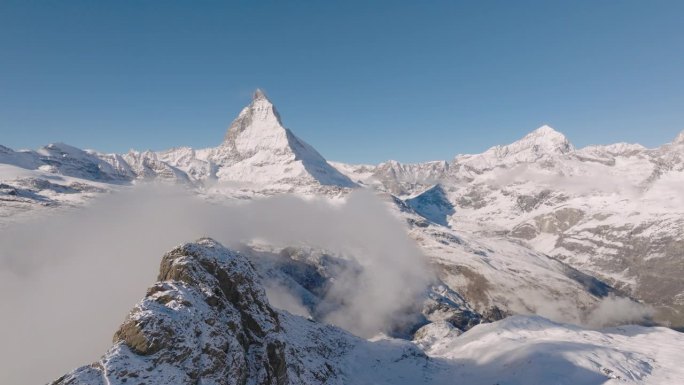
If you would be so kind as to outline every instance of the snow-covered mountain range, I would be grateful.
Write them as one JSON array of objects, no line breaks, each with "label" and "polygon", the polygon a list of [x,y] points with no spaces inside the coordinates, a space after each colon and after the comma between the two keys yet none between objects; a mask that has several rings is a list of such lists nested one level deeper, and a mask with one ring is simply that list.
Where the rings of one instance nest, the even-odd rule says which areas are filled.
[{"label": "snow-covered mountain range", "polygon": [[[513,144],[493,147],[481,154],[456,156],[452,162],[409,164],[389,162],[374,167],[364,166],[361,170],[351,166],[339,167],[352,179],[393,193],[412,202],[432,202],[428,218],[437,216],[450,227],[485,237],[502,237],[518,241],[531,249],[551,256],[657,307],[657,318],[676,327],[684,327],[684,206],[684,132],[672,142],[655,149],[624,143],[575,149],[565,136],[545,125]],[[436,197],[435,186],[439,186],[442,198]]]},{"label": "snow-covered mountain range", "polygon": [[[383,339],[370,342],[323,323],[327,288],[344,271],[364,268],[320,249],[250,246],[239,254],[207,239],[184,245],[164,256],[159,280],[116,333],[115,344],[101,360],[58,379],[59,384],[108,384],[144,379],[144,383],[308,383],[450,383],[455,379],[509,383],[552,382],[569,375],[569,383],[674,383],[683,376],[674,362],[684,356],[675,346],[683,341],[680,333],[661,328],[632,327],[598,330],[582,328],[634,322],[684,328],[684,162],[684,131],[674,142],[652,150],[631,143],[576,149],[564,135],[545,125],[512,144],[494,147],[481,154],[455,156],[454,160],[407,164],[391,161],[377,165],[353,165],[326,161],[317,151],[286,128],[271,101],[259,90],[230,126],[222,143],[210,149],[177,148],[168,150],[105,154],[55,143],[34,151],[17,151],[0,146],[0,227],[61,211],[86,207],[93,199],[149,181],[181,185],[213,203],[260,199],[286,194],[338,204],[357,190],[370,190],[380,197],[388,211],[405,223],[408,234],[428,260],[435,277],[399,324],[387,325]],[[273,282],[303,305],[310,320],[289,314],[294,308],[273,309],[260,281]],[[656,308],[626,317],[617,310],[598,321],[598,312],[619,303],[640,306],[626,296]],[[662,352],[640,345],[647,334],[662,346]],[[500,348],[511,356],[491,353]]]}]

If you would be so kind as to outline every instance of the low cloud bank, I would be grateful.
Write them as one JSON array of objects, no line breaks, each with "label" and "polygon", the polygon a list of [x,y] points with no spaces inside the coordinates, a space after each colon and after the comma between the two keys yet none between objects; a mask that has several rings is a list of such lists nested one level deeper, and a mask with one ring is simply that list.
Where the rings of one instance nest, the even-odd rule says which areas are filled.
[{"label": "low cloud bank", "polygon": [[[104,197],[86,209],[53,215],[34,222],[9,226],[0,233],[0,301],[3,305],[0,329],[0,383],[23,384],[44,383],[73,368],[96,360],[111,343],[111,336],[128,312],[154,281],[162,254],[178,244],[208,235],[229,246],[256,239],[283,246],[302,244],[331,250],[354,259],[363,269],[353,282],[337,281],[333,289],[336,296],[345,298],[344,305],[327,319],[360,335],[370,335],[391,327],[395,313],[410,305],[432,277],[419,250],[406,234],[404,226],[385,209],[384,204],[369,192],[354,193],[343,203],[334,205],[320,199],[306,200],[284,196],[225,206],[209,204],[180,189],[167,186],[146,186]],[[284,305],[293,306],[292,297],[274,298]]]},{"label": "low cloud bank", "polygon": [[586,324],[591,327],[599,327],[614,326],[628,324],[638,324],[649,323],[654,313],[654,309],[650,306],[637,302],[625,297],[610,296],[601,300],[596,307],[587,314],[586,320]]},{"label": "low cloud bank", "polygon": [[602,298],[591,307],[587,309],[583,308],[572,298],[567,296],[558,298],[532,290],[519,290],[516,294],[519,299],[511,303],[511,308],[518,314],[532,314],[541,316],[556,322],[572,324],[590,328],[598,328],[630,324],[638,324],[647,325],[652,324],[652,318],[655,310],[651,306],[637,302],[629,298],[612,295]]}]

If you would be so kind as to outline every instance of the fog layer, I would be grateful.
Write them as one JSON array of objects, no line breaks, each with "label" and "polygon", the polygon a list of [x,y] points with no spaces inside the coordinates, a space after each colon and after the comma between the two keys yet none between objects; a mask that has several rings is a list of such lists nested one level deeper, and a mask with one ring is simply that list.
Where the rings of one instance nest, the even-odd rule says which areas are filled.
[{"label": "fog layer", "polygon": [[381,201],[368,192],[353,193],[344,203],[332,204],[323,200],[306,200],[284,196],[228,206],[209,204],[178,189],[167,186],[148,186],[103,197],[87,208],[51,215],[46,218],[5,228],[0,235],[0,302],[3,306],[0,330],[0,384],[28,384],[45,383],[74,368],[97,360],[111,343],[111,337],[128,312],[155,280],[161,256],[176,245],[209,235],[227,246],[256,239],[283,246],[303,244],[328,249],[353,258],[364,270],[353,283],[340,280],[334,287],[335,295],[346,298],[345,306],[330,316],[330,321],[360,335],[380,332],[389,327],[396,312],[409,305],[430,280],[426,263],[417,248],[407,236],[403,225],[388,212]]}]

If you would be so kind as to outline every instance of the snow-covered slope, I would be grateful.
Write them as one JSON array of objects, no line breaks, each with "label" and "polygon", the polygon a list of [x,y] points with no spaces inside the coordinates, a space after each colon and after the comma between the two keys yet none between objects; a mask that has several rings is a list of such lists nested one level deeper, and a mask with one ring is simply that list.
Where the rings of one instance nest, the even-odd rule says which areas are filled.
[{"label": "snow-covered slope", "polygon": [[541,317],[527,316],[515,316],[494,323],[479,325],[460,336],[444,324],[430,324],[418,332],[417,344],[431,357],[439,357],[448,362],[456,362],[462,365],[453,378],[453,383],[529,385],[536,384],[677,384],[684,380],[684,369],[678,364],[684,355],[679,345],[684,342],[684,334],[664,328],[649,328],[637,326],[624,326],[599,330],[586,329],[571,325],[555,323]]},{"label": "snow-covered slope", "polygon": [[50,171],[44,171],[44,168],[28,169],[9,164],[0,164],[0,228],[38,214],[46,210],[55,210],[81,206],[90,200],[104,193],[118,189],[118,184],[106,183],[63,175],[56,175]]},{"label": "snow-covered slope", "polygon": [[0,164],[8,164],[27,169],[36,169],[47,172],[84,179],[113,183],[125,181],[129,176],[125,165],[116,164],[121,158],[110,158],[90,150],[86,151],[61,143],[46,145],[35,151],[16,151],[0,145]]},{"label": "snow-covered slope", "polygon": [[511,314],[538,314],[555,320],[578,323],[585,323],[588,314],[604,298],[614,292],[610,286],[546,255],[532,250],[503,236],[489,236],[485,238],[465,231],[459,231],[427,221],[405,203],[394,197],[393,208],[396,214],[409,223],[409,236],[414,239],[428,258],[441,282],[448,288],[458,293],[487,320],[496,320]]}]

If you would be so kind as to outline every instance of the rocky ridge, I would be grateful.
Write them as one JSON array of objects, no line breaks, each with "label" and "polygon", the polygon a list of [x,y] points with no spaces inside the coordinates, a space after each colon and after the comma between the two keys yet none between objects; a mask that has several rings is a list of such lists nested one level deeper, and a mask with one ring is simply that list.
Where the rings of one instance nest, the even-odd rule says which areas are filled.
[{"label": "rocky ridge", "polygon": [[[238,252],[225,248],[213,240],[205,238],[193,243],[184,244],[167,253],[162,259],[158,280],[147,292],[144,299],[136,305],[114,336],[113,345],[99,361],[77,369],[54,381],[52,385],[161,384],[260,384],[267,385],[304,384],[339,384],[358,383],[353,370],[362,365],[375,383],[390,383],[397,380],[397,374],[388,374],[392,371],[416,380],[435,368],[421,351],[408,342],[374,343],[363,340],[339,329],[275,310],[269,304],[257,273],[246,257]],[[371,371],[365,359],[373,357],[372,363],[383,368],[381,373]],[[358,353],[365,356],[359,360]]]}]

